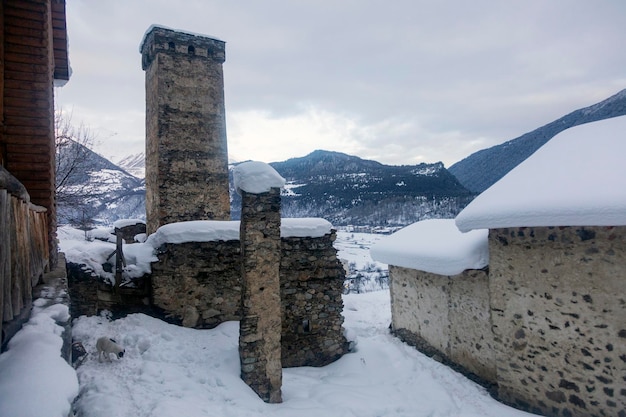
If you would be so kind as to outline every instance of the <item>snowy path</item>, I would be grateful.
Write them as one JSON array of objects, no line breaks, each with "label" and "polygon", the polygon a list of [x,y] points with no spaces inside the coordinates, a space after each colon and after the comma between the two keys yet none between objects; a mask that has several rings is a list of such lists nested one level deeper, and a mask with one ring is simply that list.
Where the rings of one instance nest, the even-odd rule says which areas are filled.
[{"label": "snowy path", "polygon": [[[212,330],[195,330],[174,326],[138,313],[112,322],[102,317],[81,317],[75,322],[74,337],[81,341],[92,355],[78,370],[82,393],[76,405],[85,417],[175,417],[216,416],[349,417],[421,416],[442,417],[509,417],[530,415],[497,403],[481,388],[437,362],[433,361],[391,336],[387,330],[390,320],[388,291],[345,296],[345,326],[349,333],[356,336],[358,343],[356,351],[323,368],[308,367],[285,369],[283,375],[283,404],[264,404],[239,378],[238,339],[238,322],[225,323]],[[98,362],[95,352],[95,340],[102,335],[113,337],[126,347],[126,355],[121,361]]]}]

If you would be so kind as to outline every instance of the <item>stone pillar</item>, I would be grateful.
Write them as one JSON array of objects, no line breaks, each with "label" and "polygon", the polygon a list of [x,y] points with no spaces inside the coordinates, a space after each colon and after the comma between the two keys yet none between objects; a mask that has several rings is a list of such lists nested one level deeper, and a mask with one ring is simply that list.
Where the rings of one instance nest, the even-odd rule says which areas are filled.
[{"label": "stone pillar", "polygon": [[265,402],[276,403],[281,402],[282,367],[281,362],[281,309],[279,272],[281,248],[280,229],[280,188],[272,188],[267,192],[256,194],[242,191],[242,207],[240,236],[242,251],[242,273],[243,283],[242,306],[243,316],[240,323],[239,347],[241,366],[241,377]]},{"label": "stone pillar", "polygon": [[141,45],[142,67],[146,74],[146,198],[147,234],[153,233],[163,224],[193,220],[230,220],[230,209],[227,142],[226,137],[223,74],[222,64],[225,60],[225,42],[211,38],[172,30],[160,27],[152,27],[145,36]]}]

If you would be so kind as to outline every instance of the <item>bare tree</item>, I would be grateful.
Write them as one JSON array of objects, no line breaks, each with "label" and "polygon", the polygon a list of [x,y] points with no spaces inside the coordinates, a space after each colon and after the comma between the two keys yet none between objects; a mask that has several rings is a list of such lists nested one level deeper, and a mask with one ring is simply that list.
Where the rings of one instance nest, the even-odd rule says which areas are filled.
[{"label": "bare tree", "polygon": [[91,167],[89,165],[89,148],[93,147],[95,138],[90,129],[83,124],[76,125],[72,124],[72,115],[60,109],[55,112],[55,136],[56,158],[56,185],[57,201],[62,202],[74,199],[76,195],[80,195],[82,190],[76,186],[79,181]]},{"label": "bare tree", "polygon": [[71,224],[81,229],[91,227],[97,223],[111,222],[123,216],[132,217],[141,217],[135,212],[142,212],[145,204],[145,189],[142,182],[92,150],[97,143],[94,132],[83,124],[72,123],[71,113],[57,111],[55,120],[56,134],[56,174],[57,212],[59,223]]},{"label": "bare tree", "polygon": [[89,157],[92,152],[90,148],[94,147],[96,137],[90,129],[82,123],[78,124],[72,124],[72,114],[59,109],[55,113],[55,132],[56,164],[55,171],[57,204],[64,220],[73,224],[82,225],[87,221],[92,221],[84,217],[95,212],[94,207],[88,203],[89,189],[89,175],[93,168],[93,159]]}]

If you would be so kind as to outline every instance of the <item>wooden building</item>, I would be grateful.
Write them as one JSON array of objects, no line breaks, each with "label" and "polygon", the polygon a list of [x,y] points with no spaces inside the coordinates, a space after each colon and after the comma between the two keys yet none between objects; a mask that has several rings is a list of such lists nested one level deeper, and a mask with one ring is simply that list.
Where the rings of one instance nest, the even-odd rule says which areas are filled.
[{"label": "wooden building", "polygon": [[35,287],[42,282],[44,274],[57,266],[55,183],[54,84],[69,80],[70,71],[68,63],[65,0],[0,0],[0,322],[2,329],[0,340],[2,348],[28,317]]},{"label": "wooden building", "polygon": [[24,185],[32,203],[47,208],[48,236],[52,264],[56,264],[55,162],[54,119],[54,83],[68,81],[70,73],[68,58],[65,0],[0,0],[0,165]]}]

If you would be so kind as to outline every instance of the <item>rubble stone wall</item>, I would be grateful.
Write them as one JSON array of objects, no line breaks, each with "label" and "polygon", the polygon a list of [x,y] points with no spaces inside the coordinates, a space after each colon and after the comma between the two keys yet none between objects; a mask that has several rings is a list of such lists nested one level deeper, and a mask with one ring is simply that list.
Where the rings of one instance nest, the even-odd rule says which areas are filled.
[{"label": "rubble stone wall", "polygon": [[498,372],[499,397],[506,402],[550,416],[626,416],[626,264],[626,227],[537,227],[537,228],[490,229],[489,241],[490,257],[490,293]]},{"label": "rubble stone wall", "polygon": [[393,329],[399,337],[429,354],[441,356],[443,360],[481,377],[482,381],[496,386],[498,399],[519,408],[547,416],[564,417],[611,416],[626,417],[626,227],[547,227],[491,229],[489,235],[489,271],[466,271],[458,276],[448,277],[390,265]]},{"label": "rubble stone wall", "polygon": [[393,331],[402,339],[427,354],[453,364],[485,381],[492,381],[495,377],[493,342],[489,309],[488,284],[488,273],[483,270],[467,270],[455,276],[446,276],[390,265],[390,282]]},{"label": "rubble stone wall", "polygon": [[74,319],[82,315],[91,316],[99,314],[98,292],[99,278],[93,271],[89,270],[83,265],[68,262],[66,265],[68,280],[68,290],[71,301],[70,308],[70,314]]},{"label": "rubble stone wall", "polygon": [[187,327],[204,328],[212,328],[225,321],[241,319],[241,251],[239,239],[229,241],[193,242],[177,244],[166,243],[157,250],[158,262],[152,263],[152,301],[155,306],[163,310],[172,320]]},{"label": "rubble stone wall", "polygon": [[348,346],[342,327],[344,319],[342,315],[343,307],[342,294],[345,272],[333,246],[336,235],[334,231],[320,238],[282,238],[281,279],[281,296],[283,316],[282,345],[282,362],[284,367],[306,366],[322,366],[332,362],[347,352]]},{"label": "rubble stone wall", "polygon": [[[346,276],[333,245],[336,235],[333,231],[322,237],[293,237],[281,239],[281,260],[280,273],[282,312],[283,366],[322,366],[333,361],[347,351],[347,344],[342,330],[343,316],[342,286]],[[173,322],[197,328],[212,328],[224,321],[241,319],[241,256],[239,240],[198,243],[165,244],[158,251],[159,262],[152,264],[153,304],[165,312]]]},{"label": "rubble stone wall", "polygon": [[280,188],[272,188],[268,191],[256,194],[242,191],[242,209],[240,229],[242,268],[242,316],[240,321],[239,350],[242,380],[248,385],[265,401],[271,403],[282,403],[281,323],[282,319],[280,293],[281,224],[280,211]]}]

